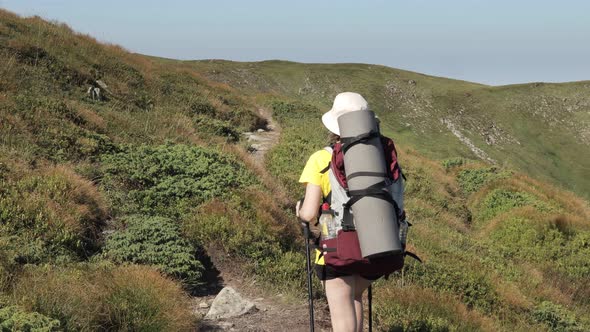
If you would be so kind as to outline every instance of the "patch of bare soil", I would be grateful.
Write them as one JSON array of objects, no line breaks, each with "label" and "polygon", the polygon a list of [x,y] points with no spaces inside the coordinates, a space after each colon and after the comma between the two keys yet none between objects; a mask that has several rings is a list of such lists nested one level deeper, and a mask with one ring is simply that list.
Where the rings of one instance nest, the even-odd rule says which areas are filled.
[{"label": "patch of bare soil", "polygon": [[[202,319],[198,331],[233,331],[256,332],[271,332],[278,331],[301,332],[310,330],[308,300],[295,300],[280,294],[273,293],[258,283],[255,279],[245,276],[239,265],[223,257],[219,251],[212,249],[208,251],[213,256],[209,262],[204,262],[210,272],[208,293],[193,298],[193,306],[195,313],[201,317],[205,317],[215,297],[223,287],[230,286],[240,293],[243,297],[253,302],[258,310],[239,317],[224,319]],[[323,299],[314,299],[315,331],[331,331],[329,314],[327,302]],[[303,288],[300,293],[307,294],[307,288]],[[305,273],[305,267],[302,265],[302,273]]]},{"label": "patch of bare soil", "polygon": [[269,111],[263,108],[259,108],[258,112],[261,117],[267,120],[266,127],[258,129],[254,132],[243,133],[249,142],[248,150],[256,164],[260,166],[264,164],[264,157],[267,151],[268,151],[278,143],[281,132],[281,128],[272,117]]}]

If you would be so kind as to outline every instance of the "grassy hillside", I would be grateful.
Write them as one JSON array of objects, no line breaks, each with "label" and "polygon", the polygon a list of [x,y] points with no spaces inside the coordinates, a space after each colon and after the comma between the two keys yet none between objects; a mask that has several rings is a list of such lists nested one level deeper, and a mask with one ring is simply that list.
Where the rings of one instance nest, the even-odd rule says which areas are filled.
[{"label": "grassy hillside", "polygon": [[[410,330],[445,331],[488,330],[524,331],[537,330],[580,331],[588,328],[588,296],[590,267],[588,263],[590,227],[590,210],[586,201],[573,195],[514,171],[459,157],[436,161],[426,158],[414,149],[405,146],[400,149],[400,159],[408,178],[406,189],[406,209],[414,226],[410,228],[411,250],[426,260],[424,264],[409,261],[403,272],[392,278],[378,282],[375,289],[377,300],[376,315],[382,329],[386,331]],[[322,147],[322,138],[326,135],[317,119],[318,109],[314,106],[297,103],[274,102],[273,108],[284,129],[282,143],[269,155],[268,164],[273,173],[294,193],[301,189],[295,183],[309,153]]]},{"label": "grassy hillside", "polygon": [[511,86],[491,87],[467,82],[435,77],[374,65],[352,64],[303,64],[279,61],[270,61],[255,63],[239,63],[224,61],[200,61],[191,63],[195,69],[210,79],[230,85],[248,94],[261,93],[283,95],[317,106],[324,111],[329,109],[334,96],[341,91],[357,91],[367,98],[372,107],[384,121],[386,133],[394,135],[400,143],[414,147],[427,157],[441,159],[456,156],[478,159],[519,170],[541,180],[548,181],[589,198],[590,182],[590,81],[560,84],[535,83]]},{"label": "grassy hillside", "polygon": [[[433,331],[498,330],[581,331],[590,329],[590,263],[590,211],[587,201],[542,180],[549,179],[581,193],[588,193],[588,136],[589,82],[490,87],[369,65],[308,65],[284,62],[238,63],[219,61],[185,62],[131,54],[117,46],[100,44],[88,36],[76,34],[66,26],[0,11],[0,325],[4,329],[84,330],[193,330],[199,320],[191,313],[190,296],[211,290],[215,269],[228,270],[256,280],[268,291],[303,299],[306,295],[303,244],[292,210],[293,202],[303,194],[297,178],[309,154],[323,146],[327,134],[319,120],[337,91],[354,90],[365,94],[382,119],[386,133],[394,137],[400,149],[400,159],[409,179],[407,183],[407,210],[414,225],[410,231],[410,245],[425,261],[423,265],[410,261],[401,272],[375,286],[375,316],[380,331]],[[267,126],[258,109],[269,109],[282,128],[280,143],[267,154],[264,167],[257,166],[248,155],[248,144],[240,133]],[[97,101],[86,94],[88,87],[101,87],[103,98]]]}]

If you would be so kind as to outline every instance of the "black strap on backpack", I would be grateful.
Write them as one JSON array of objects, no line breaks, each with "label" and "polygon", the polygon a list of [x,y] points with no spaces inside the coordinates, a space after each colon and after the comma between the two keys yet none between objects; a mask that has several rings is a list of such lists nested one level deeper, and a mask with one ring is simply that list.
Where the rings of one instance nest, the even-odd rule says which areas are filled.
[{"label": "black strap on backpack", "polygon": [[377,137],[381,137],[380,133],[377,131],[372,130],[372,131],[357,136],[351,137],[343,137],[341,138],[342,146],[342,153],[345,153],[344,154],[353,146],[360,143],[363,143],[373,138]]},{"label": "black strap on backpack", "polygon": [[397,218],[402,217],[402,213],[394,199],[392,198],[390,193],[384,189],[391,185],[391,180],[387,179],[387,180],[374,184],[363,190],[351,190],[347,192],[350,198],[344,205],[343,220],[343,231],[351,231],[355,230],[352,214],[350,212],[351,207],[362,198],[367,196],[382,199],[388,202],[394,206]]}]

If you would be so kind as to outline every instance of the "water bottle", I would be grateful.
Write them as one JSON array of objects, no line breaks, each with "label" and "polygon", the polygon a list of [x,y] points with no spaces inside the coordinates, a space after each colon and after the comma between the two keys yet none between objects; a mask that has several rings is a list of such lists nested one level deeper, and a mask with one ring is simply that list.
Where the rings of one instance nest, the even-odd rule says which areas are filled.
[{"label": "water bottle", "polygon": [[330,205],[328,203],[324,203],[321,207],[321,212],[320,216],[319,221],[321,232],[321,239],[324,240],[330,239],[336,237],[337,233],[336,227],[334,219],[334,212],[330,209]]}]

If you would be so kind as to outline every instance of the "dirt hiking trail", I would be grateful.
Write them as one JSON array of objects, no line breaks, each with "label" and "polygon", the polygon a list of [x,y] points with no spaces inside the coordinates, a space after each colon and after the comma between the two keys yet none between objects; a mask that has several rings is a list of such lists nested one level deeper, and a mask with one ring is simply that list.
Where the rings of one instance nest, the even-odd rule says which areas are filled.
[{"label": "dirt hiking trail", "polygon": [[[193,297],[193,309],[196,315],[204,317],[210,309],[217,294],[226,286],[232,287],[244,298],[254,303],[256,309],[249,313],[236,317],[220,319],[202,319],[197,331],[218,331],[271,332],[280,331],[299,332],[310,331],[308,299],[302,300],[287,299],[283,294],[272,294],[262,286],[258,284],[254,278],[245,276],[233,262],[208,258],[214,261],[204,262],[207,268],[209,283],[209,288],[205,295]],[[281,134],[281,128],[272,117],[271,112],[263,108],[258,108],[258,114],[267,121],[265,126],[252,132],[242,133],[248,143],[249,159],[259,171],[264,173],[265,177],[269,176],[264,165],[266,153],[279,142]],[[325,299],[314,299],[315,330],[320,332],[325,331],[331,331],[328,307]],[[209,253],[210,257],[220,257],[218,253]],[[305,265],[302,263],[301,273],[306,274]],[[307,288],[303,288],[300,293],[307,294]]]}]

